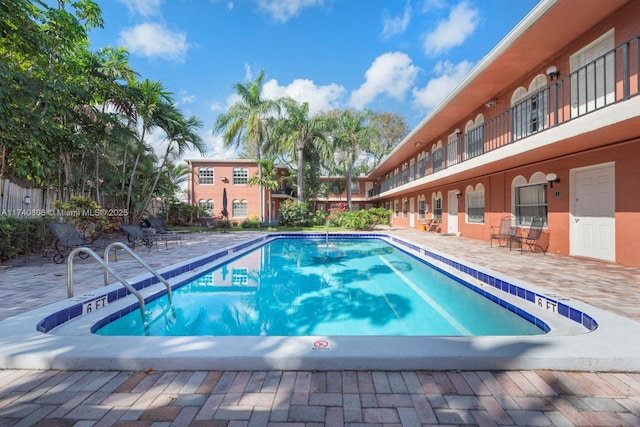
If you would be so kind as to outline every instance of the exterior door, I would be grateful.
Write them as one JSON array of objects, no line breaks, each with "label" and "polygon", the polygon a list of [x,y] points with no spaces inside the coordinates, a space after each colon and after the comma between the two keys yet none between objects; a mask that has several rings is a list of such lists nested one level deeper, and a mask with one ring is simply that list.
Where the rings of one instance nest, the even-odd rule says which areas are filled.
[{"label": "exterior door", "polygon": [[572,187],[570,225],[570,251],[571,255],[600,259],[615,262],[615,171],[614,164],[610,163],[571,171]]},{"label": "exterior door", "polygon": [[448,233],[457,234],[458,232],[458,198],[457,193],[459,192],[455,191],[448,191],[448,207],[447,230]]},{"label": "exterior door", "polygon": [[415,199],[412,197],[409,202],[410,203],[409,210],[409,214],[410,226],[411,228],[415,227]]}]

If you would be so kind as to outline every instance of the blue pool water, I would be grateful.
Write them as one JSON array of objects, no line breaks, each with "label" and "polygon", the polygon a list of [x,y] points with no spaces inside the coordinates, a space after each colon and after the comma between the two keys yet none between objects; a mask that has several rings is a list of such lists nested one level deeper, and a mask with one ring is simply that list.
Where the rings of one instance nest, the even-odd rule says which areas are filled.
[{"label": "blue pool water", "polygon": [[164,296],[146,304],[146,323],[139,312],[132,312],[100,328],[96,333],[103,335],[213,336],[293,336],[316,335],[425,336],[536,335],[544,332],[529,322],[382,240],[376,239],[336,239],[327,246],[324,240],[278,238],[247,254],[215,269],[174,290],[172,306]]}]

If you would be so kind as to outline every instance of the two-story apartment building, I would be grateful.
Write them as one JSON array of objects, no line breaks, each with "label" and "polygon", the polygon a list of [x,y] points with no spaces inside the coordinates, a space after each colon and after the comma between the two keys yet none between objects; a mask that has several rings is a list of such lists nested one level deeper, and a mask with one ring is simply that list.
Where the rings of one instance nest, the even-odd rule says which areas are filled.
[{"label": "two-story apartment building", "polygon": [[543,217],[549,252],[597,259],[640,267],[640,23],[640,0],[583,1],[579,0],[542,0],[402,142],[369,176],[376,184],[368,193],[368,200],[394,210],[393,224],[418,228],[425,219],[442,219],[441,231],[489,241],[491,230],[505,216],[512,216],[514,226],[526,228],[534,217]]}]

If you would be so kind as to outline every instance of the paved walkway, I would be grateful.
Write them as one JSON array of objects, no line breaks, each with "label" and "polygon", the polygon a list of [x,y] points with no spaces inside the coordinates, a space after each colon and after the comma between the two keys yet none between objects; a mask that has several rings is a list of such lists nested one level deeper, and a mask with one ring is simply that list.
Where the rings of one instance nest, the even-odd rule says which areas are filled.
[{"label": "paved walkway", "polygon": [[[338,371],[321,372],[245,371],[128,372],[108,371],[46,371],[0,370],[0,426],[273,426],[307,427],[314,426],[531,425],[640,426],[640,373],[607,373],[540,371],[490,371],[402,372]],[[640,270],[608,264],[551,255],[511,252],[506,248],[491,248],[485,243],[457,237],[436,235],[409,230],[393,230],[388,232],[476,264],[486,266],[609,311],[640,321]],[[31,309],[66,297],[66,266],[53,264],[51,260],[32,257],[26,263],[19,259],[13,267],[0,270],[0,320]],[[254,233],[203,234],[193,234],[180,246],[171,243],[149,252],[145,249],[136,251],[154,267],[158,268],[241,241]],[[83,293],[101,285],[102,278],[91,261],[78,260],[75,266],[76,293]],[[120,255],[116,265],[126,278],[138,274],[133,261]]]}]

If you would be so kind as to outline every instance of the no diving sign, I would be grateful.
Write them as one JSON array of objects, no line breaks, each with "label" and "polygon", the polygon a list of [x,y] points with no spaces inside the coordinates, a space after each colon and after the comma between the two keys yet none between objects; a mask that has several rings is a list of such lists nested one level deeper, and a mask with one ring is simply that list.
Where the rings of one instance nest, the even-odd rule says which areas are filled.
[{"label": "no diving sign", "polygon": [[330,350],[330,345],[329,341],[322,339],[321,339],[314,341],[312,350],[324,351],[326,351]]}]

